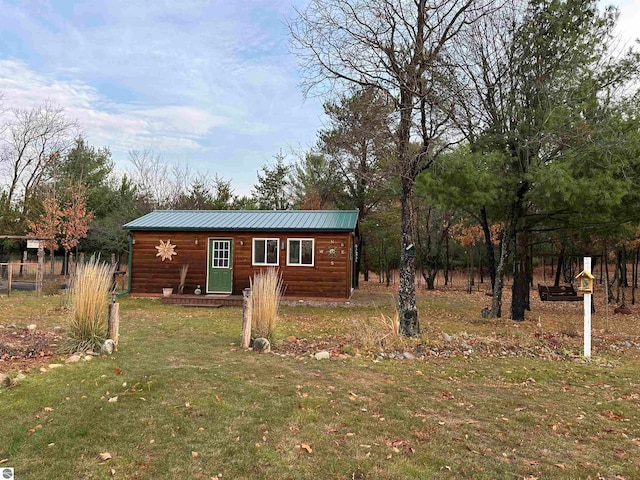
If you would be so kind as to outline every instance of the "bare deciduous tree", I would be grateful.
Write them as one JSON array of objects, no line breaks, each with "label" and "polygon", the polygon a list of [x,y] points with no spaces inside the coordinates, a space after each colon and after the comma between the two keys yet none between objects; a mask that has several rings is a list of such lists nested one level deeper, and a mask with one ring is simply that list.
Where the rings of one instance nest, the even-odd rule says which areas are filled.
[{"label": "bare deciduous tree", "polygon": [[24,213],[28,199],[38,185],[47,180],[60,156],[73,144],[79,129],[76,121],[70,121],[65,117],[63,109],[49,102],[29,110],[15,109],[10,111],[4,126],[4,133],[0,137],[1,144],[0,159],[1,174],[6,186],[6,193],[3,208],[9,209],[21,200]]},{"label": "bare deciduous tree", "polygon": [[[448,68],[447,49],[463,29],[485,13],[492,0],[311,0],[308,6],[289,24],[294,52],[300,57],[303,68],[306,93],[313,91],[321,93],[354,85],[380,90],[392,99],[398,122],[396,132],[395,172],[399,175],[401,187],[401,245],[400,280],[398,300],[401,332],[408,337],[420,333],[415,292],[415,259],[412,253],[415,242],[415,219],[412,202],[416,177],[431,164],[438,153],[449,141],[448,135],[454,110],[440,90],[441,82],[446,81]],[[417,138],[421,140],[421,148],[416,151],[411,148],[411,141]]]}]

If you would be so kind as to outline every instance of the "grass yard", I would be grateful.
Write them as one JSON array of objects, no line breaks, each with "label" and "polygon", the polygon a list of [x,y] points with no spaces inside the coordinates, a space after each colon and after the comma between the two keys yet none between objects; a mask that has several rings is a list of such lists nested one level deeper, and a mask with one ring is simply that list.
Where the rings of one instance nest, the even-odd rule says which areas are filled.
[{"label": "grass yard", "polygon": [[[118,353],[41,372],[37,362],[27,372],[22,364],[0,361],[0,370],[15,376],[21,368],[27,376],[10,388],[0,389],[0,467],[14,467],[18,479],[196,478],[249,479],[494,479],[632,479],[640,476],[640,341],[637,315],[604,317],[603,305],[594,317],[594,357],[589,361],[582,359],[582,304],[544,304],[533,298],[531,320],[521,323],[480,319],[479,311],[489,300],[481,294],[439,291],[421,293],[418,301],[424,337],[405,342],[385,337],[380,315],[392,313],[392,296],[374,287],[358,293],[350,306],[316,307],[306,306],[282,307],[277,343],[271,355],[239,350],[241,310],[236,308],[206,309],[164,306],[157,300],[121,299],[120,347]],[[1,323],[25,326],[34,322],[39,330],[52,330],[67,315],[61,297],[36,298],[18,294],[0,298]],[[316,360],[310,356],[322,348],[331,351],[331,360]],[[64,357],[46,359],[46,363],[64,363]],[[405,351],[417,359],[399,359]]]}]

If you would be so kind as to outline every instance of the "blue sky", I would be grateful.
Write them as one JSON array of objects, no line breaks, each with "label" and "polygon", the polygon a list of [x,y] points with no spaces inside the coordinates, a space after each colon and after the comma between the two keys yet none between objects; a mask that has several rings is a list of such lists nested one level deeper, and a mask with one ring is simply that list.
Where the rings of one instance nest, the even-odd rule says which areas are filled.
[{"label": "blue sky", "polygon": [[[28,108],[49,100],[63,107],[69,118],[77,119],[90,145],[110,147],[119,170],[127,169],[128,150],[151,148],[169,163],[186,164],[193,170],[218,174],[231,181],[236,193],[248,194],[256,180],[256,172],[281,150],[285,153],[310,148],[323,121],[321,99],[302,99],[297,59],[288,52],[288,35],[284,19],[293,15],[293,5],[301,7],[305,0],[244,0],[240,2],[224,0],[78,0],[0,0],[0,93],[4,94],[4,107]],[[640,0],[616,0],[621,10],[621,33],[628,39],[640,35]]]}]

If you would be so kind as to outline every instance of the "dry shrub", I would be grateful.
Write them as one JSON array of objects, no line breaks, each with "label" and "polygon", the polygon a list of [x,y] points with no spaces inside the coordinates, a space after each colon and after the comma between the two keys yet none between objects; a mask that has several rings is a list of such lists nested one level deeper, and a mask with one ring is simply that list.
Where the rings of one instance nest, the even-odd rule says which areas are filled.
[{"label": "dry shrub", "polygon": [[250,279],[252,314],[252,335],[254,338],[263,337],[272,341],[274,337],[278,317],[277,316],[278,308],[283,292],[283,287],[282,278],[276,268],[269,268],[254,275],[254,279]]},{"label": "dry shrub", "polygon": [[360,318],[353,319],[349,324],[349,328],[348,335],[351,345],[364,351],[375,352],[387,350],[400,349],[404,347],[404,339],[399,334],[399,314],[396,307],[395,312],[390,316],[383,313],[379,316],[366,319]]},{"label": "dry shrub", "polygon": [[109,297],[111,290],[114,267],[101,261],[93,255],[87,263],[78,265],[75,275],[71,284],[71,295],[70,299],[72,315],[67,330],[67,341],[64,349],[71,352],[75,351],[98,350],[107,336],[107,325]]}]

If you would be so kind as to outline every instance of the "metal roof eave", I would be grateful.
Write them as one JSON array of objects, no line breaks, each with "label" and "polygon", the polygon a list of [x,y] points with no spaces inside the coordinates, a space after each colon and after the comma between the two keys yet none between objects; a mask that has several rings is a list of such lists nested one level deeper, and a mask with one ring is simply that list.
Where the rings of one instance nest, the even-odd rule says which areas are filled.
[{"label": "metal roof eave", "polygon": [[255,232],[321,232],[358,232],[358,210],[306,211],[204,211],[156,210],[123,225],[124,230],[131,232],[136,231],[169,231],[200,232],[207,231],[230,232],[248,231]]},{"label": "metal roof eave", "polygon": [[123,229],[130,232],[139,231],[146,231],[153,232],[157,231],[172,232],[353,232],[359,230],[357,225],[353,228],[346,227],[340,228],[333,228],[329,229],[325,228],[320,229],[316,228],[236,228],[231,228],[225,227],[221,228],[209,227],[139,227],[141,226],[128,227],[124,226]]}]

